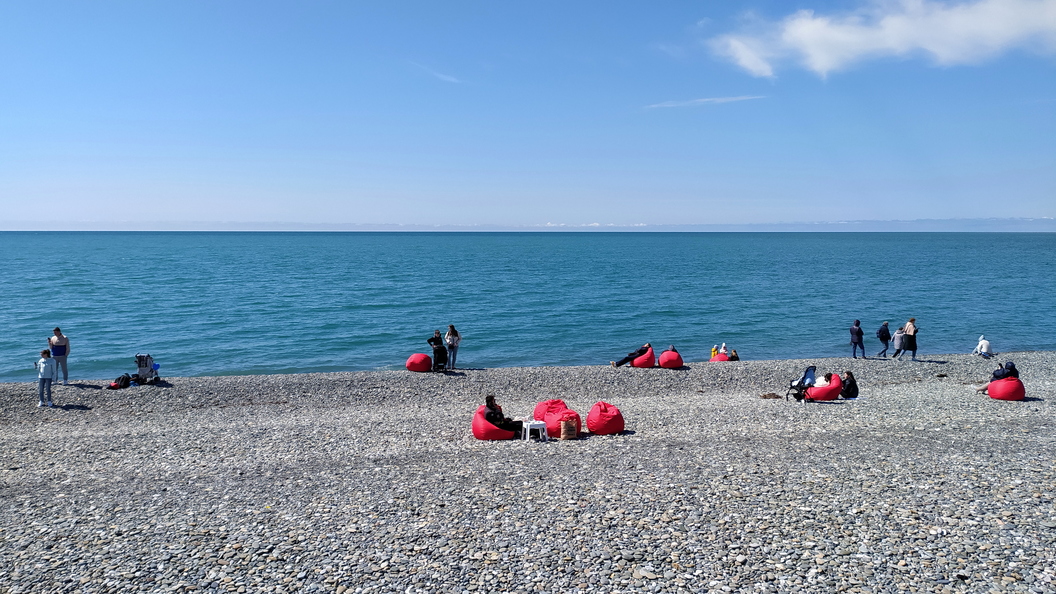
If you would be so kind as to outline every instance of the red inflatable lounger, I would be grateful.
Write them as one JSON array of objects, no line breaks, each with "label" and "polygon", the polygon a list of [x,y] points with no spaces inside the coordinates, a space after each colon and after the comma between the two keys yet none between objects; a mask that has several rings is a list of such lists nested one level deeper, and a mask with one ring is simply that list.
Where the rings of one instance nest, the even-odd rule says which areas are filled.
[{"label": "red inflatable lounger", "polygon": [[716,362],[729,361],[729,357],[723,353],[718,353],[709,360],[712,362]]},{"label": "red inflatable lounger", "polygon": [[608,435],[620,433],[625,429],[625,422],[622,414],[617,407],[608,403],[602,401],[596,403],[589,412],[587,418],[587,428],[592,434],[601,435]]},{"label": "red inflatable lounger", "polygon": [[831,381],[827,386],[813,387],[807,389],[805,398],[808,400],[819,401],[832,401],[837,399],[842,389],[842,381],[837,374],[833,374]]},{"label": "red inflatable lounger", "polygon": [[677,369],[684,366],[683,360],[680,354],[674,351],[663,351],[659,358],[659,366],[663,368],[672,369]]},{"label": "red inflatable lounger", "polygon": [[568,409],[563,400],[557,399],[553,399],[538,403],[533,412],[533,418],[536,420],[545,421],[546,414],[551,411],[555,412]]},{"label": "red inflatable lounger", "polygon": [[512,431],[508,431],[500,428],[487,421],[485,416],[486,406],[481,405],[477,410],[472,421],[472,432],[475,438],[479,440],[507,440],[512,439],[516,434]]},{"label": "red inflatable lounger", "polygon": [[1019,378],[1006,378],[1000,380],[990,381],[987,391],[990,398],[1009,401],[1020,401],[1025,399],[1025,387]]},{"label": "red inflatable lounger", "polygon": [[405,366],[409,371],[420,372],[427,372],[431,370],[432,366],[432,361],[430,356],[422,353],[418,353],[410,356],[407,360]]},{"label": "red inflatable lounger", "polygon": [[641,368],[650,368],[655,367],[655,357],[653,349],[650,347],[646,353],[632,360],[631,366]]}]

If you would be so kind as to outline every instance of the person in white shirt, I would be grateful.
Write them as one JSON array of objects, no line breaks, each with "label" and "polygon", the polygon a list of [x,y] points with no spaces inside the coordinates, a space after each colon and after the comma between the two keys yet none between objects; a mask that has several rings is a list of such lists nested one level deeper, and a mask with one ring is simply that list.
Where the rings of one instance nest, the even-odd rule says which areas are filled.
[{"label": "person in white shirt", "polygon": [[52,383],[58,379],[58,366],[55,361],[51,356],[51,351],[46,349],[41,351],[41,358],[36,364],[36,368],[38,372],[38,407],[42,407],[46,405],[49,407],[54,407],[52,400]]},{"label": "person in white shirt", "polygon": [[987,359],[994,355],[991,349],[990,341],[986,340],[984,335],[980,335],[978,343],[971,354],[978,354]]},{"label": "person in white shirt", "polygon": [[459,333],[453,325],[449,325],[448,330],[444,337],[448,352],[448,369],[455,369],[457,353],[461,338]]}]

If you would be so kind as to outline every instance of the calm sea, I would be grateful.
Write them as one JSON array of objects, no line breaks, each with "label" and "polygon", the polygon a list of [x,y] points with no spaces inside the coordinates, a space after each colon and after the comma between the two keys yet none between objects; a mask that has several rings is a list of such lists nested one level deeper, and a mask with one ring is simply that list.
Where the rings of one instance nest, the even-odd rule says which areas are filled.
[{"label": "calm sea", "polygon": [[918,318],[920,353],[968,352],[984,333],[998,350],[1056,349],[1056,234],[732,233],[320,233],[0,232],[0,381],[33,381],[33,364],[55,325],[72,339],[71,378],[103,379],[134,371],[133,354],[149,351],[161,365],[162,376],[253,374],[401,368],[408,355],[429,350],[425,342],[433,331],[454,323],[464,337],[458,360],[462,367],[606,364],[647,340],[659,347],[674,343],[689,361],[706,359],[711,345],[726,342],[745,359],[826,357],[849,354],[848,328],[856,317],[862,320],[870,353],[879,349],[873,333],[882,321],[891,320],[892,330],[911,316]]}]

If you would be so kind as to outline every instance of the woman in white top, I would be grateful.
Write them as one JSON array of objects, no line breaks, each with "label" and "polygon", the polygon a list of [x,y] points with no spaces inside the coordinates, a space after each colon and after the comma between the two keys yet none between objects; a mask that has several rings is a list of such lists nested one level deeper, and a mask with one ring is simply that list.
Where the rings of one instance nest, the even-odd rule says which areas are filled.
[{"label": "woman in white top", "polygon": [[455,369],[456,359],[458,349],[461,339],[460,335],[453,325],[449,325],[448,330],[444,338],[448,351],[448,369]]}]

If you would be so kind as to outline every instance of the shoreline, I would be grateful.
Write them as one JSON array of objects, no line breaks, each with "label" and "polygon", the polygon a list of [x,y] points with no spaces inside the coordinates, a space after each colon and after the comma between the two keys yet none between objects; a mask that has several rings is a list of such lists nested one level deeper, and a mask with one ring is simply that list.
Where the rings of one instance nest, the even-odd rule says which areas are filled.
[{"label": "shoreline", "polygon": [[[168,385],[109,391],[89,382],[56,389],[57,410],[35,408],[36,392],[25,383],[0,384],[0,539],[0,592],[98,592],[131,589],[184,592],[466,592],[943,591],[1054,591],[1056,585],[1056,352],[1007,353],[989,361],[972,355],[929,356],[930,362],[830,359],[690,363],[686,370],[579,367],[498,368],[438,374],[403,371],[171,378]],[[598,399],[618,405],[628,422],[626,434],[548,442],[477,442],[470,433],[471,415],[491,392],[512,418],[530,414],[537,401],[560,397],[583,417]],[[821,372],[855,370],[861,398],[813,405],[758,398],[784,389],[810,363]],[[1005,403],[976,394],[972,386],[1009,358],[1021,369],[1029,400]]]},{"label": "shoreline", "polygon": [[[998,361],[1013,360],[1017,355],[1052,354],[1056,357],[1056,350],[1022,350],[996,354],[988,360],[981,357],[964,353],[920,355],[921,359],[917,362],[906,358],[898,360],[874,357],[853,359],[852,357],[827,357],[772,359],[743,359],[739,361],[711,362],[706,360],[696,361],[686,361],[684,369],[669,370],[656,366],[652,368],[633,368],[628,364],[620,369],[653,369],[662,372],[672,372],[687,371],[699,366],[715,364],[756,364],[784,368],[790,363],[800,363],[805,367],[812,364],[819,366],[819,371],[825,362],[844,362],[850,364],[879,362],[882,366],[885,362],[893,365],[908,364],[941,364],[967,357],[974,361],[997,365]],[[402,367],[395,369],[378,369],[343,371],[312,371],[288,373],[270,373],[176,376],[171,376],[172,379],[219,379],[230,378],[322,376],[333,375],[387,373],[422,375],[450,375],[470,371],[474,372],[502,370],[553,370],[612,368],[607,364],[594,364],[590,365],[551,365],[492,367],[475,367],[459,368],[453,372],[411,372]],[[113,379],[86,378],[69,381],[94,384],[99,383],[109,384]],[[0,386],[31,383],[36,386],[36,377],[22,381],[0,381]],[[132,374],[135,369],[130,369],[127,373]],[[170,378],[162,374],[162,379]]]}]

